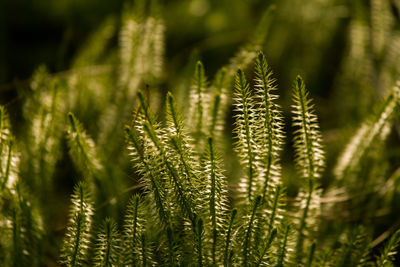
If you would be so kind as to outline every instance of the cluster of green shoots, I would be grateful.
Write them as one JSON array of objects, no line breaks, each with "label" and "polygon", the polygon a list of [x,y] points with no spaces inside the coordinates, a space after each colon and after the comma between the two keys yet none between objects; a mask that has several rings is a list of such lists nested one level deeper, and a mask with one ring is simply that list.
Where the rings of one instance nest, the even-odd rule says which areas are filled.
[{"label": "cluster of green shoots", "polygon": [[[400,172],[396,171],[387,179],[366,180],[366,170],[372,171],[385,160],[381,157],[385,141],[389,136],[400,106],[400,84],[395,85],[376,111],[368,116],[345,147],[331,171],[335,181],[327,190],[321,182],[326,172],[326,156],[316,110],[302,77],[297,76],[292,87],[291,119],[286,119],[279,103],[278,87],[263,52],[257,52],[265,40],[264,30],[269,23],[272,8],[266,11],[251,41],[241,49],[229,64],[219,70],[212,82],[208,82],[202,62],[197,62],[187,97],[173,93],[162,94],[151,89],[140,90],[148,82],[153,89],[163,82],[164,25],[156,5],[148,7],[140,1],[122,16],[117,60],[111,56],[104,61],[106,65],[96,65],[105,54],[105,45],[115,31],[115,20],[107,21],[73,63],[70,71],[58,76],[51,76],[41,67],[32,78],[30,94],[25,97],[22,111],[27,126],[19,141],[14,139],[9,116],[3,106],[0,111],[0,266],[32,266],[51,265],[53,256],[63,266],[362,266],[395,266],[396,254],[400,244],[400,231],[395,227],[376,240],[372,240],[371,228],[360,214],[357,221],[342,221],[338,209],[347,212],[365,202],[373,211],[378,210],[363,194],[361,200],[353,196],[357,184],[388,206],[396,199]],[[59,163],[74,169],[76,177],[67,220],[59,228],[53,220],[57,214],[56,192],[57,177],[64,171]],[[283,173],[282,154],[286,143],[294,152],[295,178],[299,187],[295,193],[289,193]],[[237,181],[229,177],[233,168],[236,172]],[[125,174],[133,171],[134,182]],[[246,71],[254,65],[251,78]],[[231,125],[234,131],[226,133]]]}]

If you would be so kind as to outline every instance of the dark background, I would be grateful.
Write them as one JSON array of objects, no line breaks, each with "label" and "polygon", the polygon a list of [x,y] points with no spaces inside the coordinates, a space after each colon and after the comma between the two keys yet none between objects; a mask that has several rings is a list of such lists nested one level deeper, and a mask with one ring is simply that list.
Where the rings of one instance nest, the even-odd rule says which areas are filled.
[{"label": "dark background", "polygon": [[[0,88],[4,89],[12,83],[29,79],[34,70],[41,64],[45,64],[51,72],[58,72],[69,68],[71,60],[90,34],[110,15],[119,15],[123,7],[123,0],[109,1],[72,1],[62,0],[58,1],[38,0],[34,1],[22,0],[5,0],[0,3]],[[160,1],[164,7],[161,12],[167,24],[166,47],[167,65],[170,64],[173,69],[179,69],[187,62],[190,55],[195,51],[205,63],[207,74],[212,77],[218,68],[227,62],[241,44],[248,40],[264,9],[275,1],[209,1],[205,0],[185,1],[165,1]],[[293,65],[298,66],[296,70],[308,75],[314,91],[318,91],[324,97],[328,96],[345,48],[347,16],[339,16],[334,19],[322,16],[315,21],[307,21],[290,6],[294,1],[277,1],[276,17],[272,29],[272,39],[268,40],[264,49],[277,76],[281,85],[290,88],[293,78],[289,70],[293,69]],[[315,58],[310,56],[310,52],[321,46],[315,38],[315,28],[310,36],[309,26],[332,24],[323,49],[318,56],[320,62],[324,62],[324,67],[311,70],[308,64],[314,64]],[[2,97],[1,103],[5,103],[11,99]],[[341,1],[330,1],[335,5],[339,5]],[[309,57],[308,63],[303,61]],[[321,32],[326,30],[321,26]]]}]

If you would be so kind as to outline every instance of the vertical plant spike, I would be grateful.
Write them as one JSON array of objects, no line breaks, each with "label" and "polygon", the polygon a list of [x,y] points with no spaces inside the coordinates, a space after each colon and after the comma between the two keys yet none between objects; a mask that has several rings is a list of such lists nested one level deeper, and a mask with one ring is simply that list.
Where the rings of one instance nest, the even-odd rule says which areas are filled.
[{"label": "vertical plant spike", "polygon": [[70,150],[69,152],[72,159],[77,168],[81,171],[84,176],[88,181],[89,185],[92,187],[91,190],[95,189],[94,184],[97,183],[96,179],[102,167],[99,158],[94,142],[86,133],[82,126],[72,113],[69,113],[68,115],[70,126],[68,134],[68,142]]},{"label": "vertical plant spike", "polygon": [[[272,192],[278,183],[280,183],[281,168],[279,162],[283,141],[284,136],[282,118],[280,108],[274,101],[278,99],[278,95],[273,94],[273,91],[276,90],[272,76],[272,72],[268,68],[265,57],[260,51],[257,58],[256,64],[255,95],[259,102],[261,102],[258,111],[260,121],[258,131],[259,141],[261,148],[258,153],[263,162],[263,172],[260,174],[263,176],[262,195],[262,204],[264,201],[271,202],[274,193]],[[267,196],[267,195],[271,190],[271,195]]]},{"label": "vertical plant spike", "polygon": [[206,88],[208,87],[208,83],[204,72],[204,68],[202,63],[199,60],[196,65],[190,95],[190,99],[189,108],[190,106],[189,115],[189,124],[194,126],[193,132],[192,132],[195,144],[199,145],[200,140],[204,137],[205,133],[206,121],[207,116],[206,112],[208,108],[208,100],[206,96]]},{"label": "vertical plant spike", "polygon": [[261,200],[261,196],[257,196],[254,200],[252,207],[250,218],[245,226],[246,227],[245,231],[245,235],[243,245],[243,266],[248,266],[249,264],[252,265],[252,256],[254,247],[252,247],[252,234],[254,226],[254,222],[257,218],[257,214],[256,214],[260,204]]},{"label": "vertical plant spike", "polygon": [[221,92],[220,94],[219,92],[214,95],[211,107],[211,122],[209,127],[209,131],[208,131],[210,136],[214,136],[214,131],[216,130],[219,117],[220,110],[221,106]]},{"label": "vertical plant spike", "polygon": [[281,245],[278,252],[277,258],[277,262],[276,267],[282,267],[286,266],[287,262],[288,244],[288,242],[290,231],[291,228],[289,224],[286,224],[283,229],[283,237],[281,240]]},{"label": "vertical plant spike", "polygon": [[390,267],[395,266],[393,261],[395,260],[395,256],[397,255],[399,246],[400,246],[400,230],[398,230],[398,231],[394,233],[388,242],[385,246],[379,257],[377,258],[376,265],[379,266],[386,267]]},{"label": "vertical plant spike", "polygon": [[67,230],[61,252],[61,263],[71,267],[80,266],[86,263],[90,246],[90,236],[92,223],[93,205],[87,187],[84,183],[79,183],[75,188],[72,197],[72,206],[70,212]]},{"label": "vertical plant spike", "polygon": [[149,189],[153,196],[155,206],[158,212],[158,217],[164,228],[170,224],[170,216],[169,211],[166,206],[165,199],[165,191],[162,187],[162,182],[159,176],[160,172],[154,172],[157,170],[156,166],[152,166],[148,158],[143,155],[144,151],[143,150],[141,141],[135,132],[128,127],[125,127],[126,133],[129,144],[128,148],[134,161],[139,168],[139,173],[145,175],[149,181],[143,179],[145,186]]},{"label": "vertical plant spike", "polygon": [[293,97],[294,105],[292,105],[293,121],[293,126],[298,129],[294,133],[294,143],[296,155],[296,165],[302,178],[306,179],[312,182],[316,179],[320,177],[325,165],[324,160],[324,153],[322,149],[322,141],[318,123],[318,119],[316,115],[312,104],[312,100],[308,98],[309,93],[306,90],[305,85],[301,77],[299,75],[296,79],[296,84],[293,93]]},{"label": "vertical plant spike", "polygon": [[[211,181],[210,186],[211,184],[210,201],[210,213],[211,217],[213,242],[212,247],[212,262],[214,266],[216,263],[216,254],[217,234],[217,230],[216,203],[216,198],[218,193],[219,193],[219,197],[221,192],[216,193],[218,189],[216,183],[216,175],[215,171],[216,167],[215,160],[215,154],[213,145],[213,141],[210,137],[208,140],[209,145],[210,161],[210,175]],[[221,188],[219,188],[220,192]]]},{"label": "vertical plant spike", "polygon": [[210,112],[211,119],[208,128],[208,136],[215,138],[222,142],[224,128],[227,112],[228,114],[228,101],[229,103],[228,88],[230,87],[228,73],[227,69],[223,66],[217,73],[212,87],[216,89],[212,99],[210,106],[211,111]]},{"label": "vertical plant spike", "polygon": [[124,245],[122,249],[123,251],[123,264],[130,265],[134,265],[135,263],[141,261],[139,257],[141,248],[141,235],[144,234],[145,229],[144,206],[140,196],[136,194],[131,200],[129,204],[125,221],[124,226],[124,238],[123,243]]},{"label": "vertical plant spike", "polygon": [[272,231],[270,231],[267,237],[267,239],[264,245],[260,254],[259,259],[256,265],[257,266],[261,266],[262,263],[266,261],[267,261],[268,263],[268,259],[266,260],[264,258],[268,251],[271,247],[272,243],[277,235],[277,231],[275,227]]},{"label": "vertical plant spike", "polygon": [[95,255],[95,261],[94,266],[100,266],[104,267],[113,266],[118,266],[120,250],[121,250],[119,236],[115,222],[111,219],[107,218],[104,222],[100,231],[98,235],[97,240]]},{"label": "vertical plant spike", "polygon": [[390,126],[396,112],[399,108],[400,102],[400,82],[397,82],[383,104],[378,111],[377,114],[366,120],[361,126],[352,138],[340,156],[334,171],[335,176],[338,180],[342,180],[347,176],[348,176],[358,168],[360,161],[368,150],[368,148],[378,140],[384,141],[388,135],[390,131],[387,130]]},{"label": "vertical plant spike", "polygon": [[180,115],[177,111],[176,103],[173,96],[170,92],[168,92],[167,97],[167,101],[166,105],[167,107],[167,119],[170,124],[169,128],[172,130],[172,135],[180,136],[182,133],[182,119]]},{"label": "vertical plant spike", "polygon": [[237,152],[241,162],[246,171],[246,179],[240,182],[247,187],[243,190],[246,192],[247,202],[251,203],[253,199],[257,183],[258,172],[257,171],[256,152],[259,149],[256,145],[256,130],[255,128],[256,120],[254,112],[254,105],[250,90],[243,72],[242,70],[238,70],[235,79],[235,85],[236,89],[235,94],[235,111],[237,112],[234,132],[235,132],[237,140],[235,146]]},{"label": "vertical plant spike", "polygon": [[324,167],[324,153],[322,149],[322,140],[317,119],[310,99],[308,99],[308,93],[306,90],[305,85],[301,77],[298,75],[293,93],[293,97],[294,105],[292,105],[293,121],[293,125],[296,129],[294,133],[295,162],[298,171],[301,178],[305,179],[308,185],[306,189],[306,198],[303,209],[301,213],[296,249],[296,257],[298,261],[301,258],[303,253],[304,231],[306,230],[306,224],[312,199],[316,197],[316,187]]},{"label": "vertical plant spike", "polygon": [[214,143],[212,138],[208,138],[208,148],[206,151],[206,156],[203,173],[207,175],[207,185],[206,192],[208,192],[209,215],[211,222],[211,228],[210,230],[212,238],[212,246],[211,250],[212,264],[216,266],[217,259],[217,255],[222,247],[223,246],[219,246],[220,241],[218,237],[221,233],[225,224],[224,219],[228,213],[227,208],[228,202],[227,197],[227,189],[226,178],[224,177],[220,168],[220,160],[218,154],[216,153]]},{"label": "vertical plant spike", "polygon": [[279,209],[279,205],[282,197],[282,190],[280,185],[276,185],[278,186],[275,189],[275,195],[273,199],[272,204],[270,208],[270,212],[267,231],[268,235],[270,235],[275,223],[276,219],[279,215],[278,213]]}]

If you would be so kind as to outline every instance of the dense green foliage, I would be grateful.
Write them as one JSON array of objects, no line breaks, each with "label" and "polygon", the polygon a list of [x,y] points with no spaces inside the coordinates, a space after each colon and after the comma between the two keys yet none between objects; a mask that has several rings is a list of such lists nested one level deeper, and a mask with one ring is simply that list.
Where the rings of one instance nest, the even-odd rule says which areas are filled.
[{"label": "dense green foliage", "polygon": [[[395,266],[399,264],[397,252],[400,244],[399,216],[400,182],[399,127],[400,85],[398,72],[400,31],[396,10],[400,9],[398,1],[371,0],[368,6],[357,0],[348,5],[337,1],[309,1],[296,13],[291,12],[290,1],[264,6],[253,33],[226,65],[219,69],[212,80],[207,78],[207,69],[194,53],[182,70],[174,75],[168,68],[165,43],[166,25],[163,6],[156,1],[136,1],[126,4],[120,17],[109,17],[93,34],[72,61],[70,70],[52,75],[43,66],[37,69],[30,82],[29,90],[21,90],[21,126],[14,126],[6,107],[0,108],[0,266],[361,266]],[[286,28],[306,54],[311,51],[315,58],[305,61],[303,74],[307,81],[312,69],[322,65],[322,51],[326,49],[329,31],[338,27],[335,17],[343,16],[347,12],[349,38],[348,46],[333,86],[335,90],[328,108],[318,102],[314,105],[312,90],[296,72],[299,66],[289,60],[287,70],[294,81],[278,81],[267,62],[286,57],[276,45],[281,41],[276,33]],[[296,39],[296,31],[316,23],[319,12],[324,12],[323,32],[310,28],[309,35]],[[334,113],[330,122],[319,121],[319,107]],[[304,26],[282,21],[288,15],[304,20]],[[188,9],[201,12],[203,1],[192,1]],[[313,50],[306,51],[309,40],[314,42]],[[288,83],[292,93],[282,90]]]}]

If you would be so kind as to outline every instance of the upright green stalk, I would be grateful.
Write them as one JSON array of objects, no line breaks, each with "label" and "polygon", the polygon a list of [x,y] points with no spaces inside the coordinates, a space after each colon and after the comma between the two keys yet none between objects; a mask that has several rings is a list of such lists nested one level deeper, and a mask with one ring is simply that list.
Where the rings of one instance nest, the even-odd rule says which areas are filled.
[{"label": "upright green stalk", "polygon": [[212,87],[215,88],[215,91],[210,108],[211,108],[210,115],[211,113],[211,122],[209,123],[208,136],[215,138],[221,138],[223,133],[223,127],[225,123],[225,118],[227,110],[227,103],[228,97],[226,92],[228,85],[227,84],[228,76],[226,68],[221,68],[217,73]]},{"label": "upright green stalk", "polygon": [[306,226],[306,221],[309,214],[310,204],[312,200],[316,186],[315,183],[320,176],[324,166],[324,154],[322,148],[322,139],[319,130],[318,122],[311,103],[311,100],[307,99],[308,93],[305,88],[305,85],[300,76],[298,76],[293,94],[293,99],[294,103],[293,108],[293,126],[298,129],[294,132],[294,144],[296,155],[296,166],[301,177],[307,181],[308,186],[307,191],[307,195],[300,221],[296,247],[296,260],[300,262],[303,252],[304,233]]},{"label": "upright green stalk", "polygon": [[256,218],[256,213],[259,206],[261,200],[261,196],[257,196],[254,201],[250,218],[246,228],[245,235],[245,237],[243,245],[243,266],[248,266],[249,262],[249,253],[251,253],[251,236],[253,229],[253,225],[254,221]]},{"label": "upright green stalk", "polygon": [[119,241],[119,235],[117,231],[117,227],[113,220],[107,218],[104,223],[101,231],[98,235],[97,241],[95,261],[95,266],[107,267],[110,266],[116,266],[119,260],[120,252]]},{"label": "upright green stalk", "polygon": [[[263,174],[264,178],[262,189],[262,204],[266,199],[267,192],[270,187],[274,188],[280,179],[280,166],[279,161],[280,157],[279,153],[283,143],[283,126],[280,108],[274,101],[278,99],[279,96],[272,93],[277,89],[274,84],[274,80],[272,77],[272,73],[268,68],[265,57],[261,51],[257,56],[255,87],[256,95],[260,103],[258,110],[260,118],[259,134],[260,138],[259,143],[262,148],[259,153],[259,157],[262,159],[264,166]],[[272,198],[272,195],[267,197]]]},{"label": "upright green stalk", "polygon": [[198,254],[198,266],[201,267],[203,266],[203,246],[202,242],[203,236],[203,223],[202,219],[200,219],[197,221],[196,228],[196,234]]},{"label": "upright green stalk", "polygon": [[255,151],[253,151],[254,141],[255,135],[254,137],[253,126],[254,122],[252,120],[250,112],[253,108],[252,107],[253,104],[249,86],[246,81],[244,74],[242,70],[238,70],[235,78],[236,90],[235,97],[236,95],[236,111],[241,112],[237,116],[236,127],[235,131],[236,131],[238,140],[237,145],[237,150],[239,155],[242,159],[243,164],[247,170],[247,198],[249,203],[251,203],[253,196],[253,185],[255,182],[256,172],[254,155]]},{"label": "upright green stalk", "polygon": [[287,254],[287,248],[288,240],[290,229],[290,225],[286,225],[284,228],[284,232],[282,244],[280,248],[279,247],[278,260],[276,266],[277,267],[284,267],[286,254]]},{"label": "upright green stalk", "polygon": [[316,244],[314,241],[311,246],[307,262],[306,266],[309,267],[313,266],[312,265],[312,264],[314,257],[315,252]]},{"label": "upright green stalk", "polygon": [[146,267],[147,263],[146,248],[146,238],[144,234],[142,234],[141,237],[141,248],[142,262],[142,266],[145,267]]},{"label": "upright green stalk", "polygon": [[209,138],[208,141],[210,153],[211,171],[210,169],[211,179],[210,206],[210,210],[212,225],[212,234],[213,238],[212,251],[212,260],[214,266],[216,262],[215,256],[217,240],[217,227],[215,207],[216,183],[215,167],[214,154],[213,142],[211,138]]},{"label": "upright green stalk", "polygon": [[229,251],[231,242],[231,234],[233,226],[233,223],[235,219],[237,212],[237,211],[235,208],[231,213],[229,224],[226,236],[225,246],[224,255],[224,266],[226,267],[230,265],[230,255]]},{"label": "upright green stalk", "polygon": [[189,119],[190,123],[194,128],[192,132],[196,146],[198,146],[200,141],[204,136],[205,124],[205,120],[206,116],[205,111],[207,111],[207,101],[205,91],[207,87],[207,81],[206,77],[204,73],[204,68],[202,63],[199,60],[196,65],[192,86],[190,94],[190,100],[189,107],[190,105],[189,115]]},{"label": "upright green stalk", "polygon": [[122,254],[123,258],[123,264],[128,265],[135,265],[139,260],[141,236],[145,231],[144,205],[139,195],[134,195],[129,204],[128,207],[124,225],[124,241],[122,249],[123,250]]},{"label": "upright green stalk", "polygon": [[67,232],[63,245],[61,255],[62,263],[72,267],[79,266],[83,264],[87,258],[90,240],[90,236],[92,217],[93,212],[92,207],[92,203],[90,199],[89,193],[84,184],[80,183],[75,188],[72,198],[73,205],[71,209]]},{"label": "upright green stalk", "polygon": [[274,198],[273,200],[273,204],[271,208],[271,213],[269,219],[268,225],[268,229],[267,233],[270,234],[273,228],[275,219],[277,214],[281,191],[281,186],[279,185],[277,185],[275,192]]},{"label": "upright green stalk", "polygon": [[277,234],[277,231],[275,227],[268,235],[262,251],[260,254],[258,262],[257,262],[256,266],[261,266],[262,262],[264,261],[264,257],[266,254]]}]

